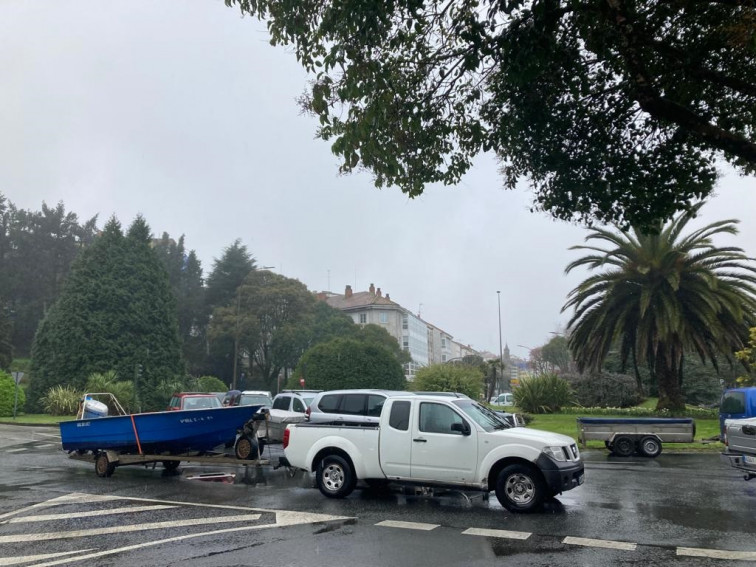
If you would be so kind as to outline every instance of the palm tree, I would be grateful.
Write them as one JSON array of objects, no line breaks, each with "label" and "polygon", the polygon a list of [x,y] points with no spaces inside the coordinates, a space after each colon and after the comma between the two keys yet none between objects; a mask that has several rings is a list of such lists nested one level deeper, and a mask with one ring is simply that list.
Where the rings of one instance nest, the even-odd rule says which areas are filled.
[{"label": "palm tree", "polygon": [[735,219],[714,222],[683,237],[682,231],[701,208],[699,204],[665,224],[659,222],[653,231],[644,232],[634,228],[626,233],[594,228],[585,241],[600,241],[608,246],[573,246],[572,250],[588,250],[592,253],[569,264],[566,273],[580,266],[605,270],[590,277],[570,292],[563,310],[574,307],[575,311],[569,323],[569,345],[580,371],[600,369],[610,349],[619,347],[623,365],[631,357],[634,364],[639,360],[644,360],[657,381],[659,393],[658,409],[680,409],[685,406],[681,385],[684,354],[692,351],[704,361],[710,360],[716,369],[720,357],[731,361],[730,353],[746,346],[749,326],[753,326],[756,318],[756,270],[741,248],[713,246],[712,237],[721,233],[737,234]]}]

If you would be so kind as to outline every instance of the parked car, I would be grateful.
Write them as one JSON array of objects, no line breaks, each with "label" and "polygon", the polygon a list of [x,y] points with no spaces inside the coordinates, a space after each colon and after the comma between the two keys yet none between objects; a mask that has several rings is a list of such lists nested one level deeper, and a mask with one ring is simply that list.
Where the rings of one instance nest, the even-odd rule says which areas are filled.
[{"label": "parked car", "polygon": [[514,404],[513,394],[510,392],[505,392],[507,393],[502,393],[490,399],[489,403],[493,405],[506,406],[513,406]]},{"label": "parked car", "polygon": [[306,409],[312,402],[315,397],[322,390],[283,390],[273,398],[272,409],[292,412],[304,414]]},{"label": "parked car", "polygon": [[270,408],[273,404],[273,400],[269,391],[263,391],[247,390],[243,391],[234,390],[227,392],[223,400],[223,405],[226,406],[251,405],[261,405]]},{"label": "parked car", "polygon": [[748,480],[756,478],[756,418],[726,420],[725,424],[726,432],[725,440],[726,448],[720,457],[729,465],[745,473],[743,479]]},{"label": "parked car", "polygon": [[265,426],[258,429],[258,442],[261,448],[267,443],[282,443],[284,431],[288,424],[301,422],[305,420],[305,412],[308,407],[320,390],[285,390],[274,396],[270,409],[260,410],[268,413]]},{"label": "parked car", "polygon": [[350,389],[348,390],[337,390],[322,392],[316,396],[305,412],[306,421],[314,423],[352,424],[378,423],[385,400],[392,395],[408,395],[407,391],[394,391],[371,389]]},{"label": "parked car", "polygon": [[174,393],[166,410],[173,411],[199,409],[210,409],[223,407],[221,402],[215,394],[209,393],[181,392],[183,393]]}]

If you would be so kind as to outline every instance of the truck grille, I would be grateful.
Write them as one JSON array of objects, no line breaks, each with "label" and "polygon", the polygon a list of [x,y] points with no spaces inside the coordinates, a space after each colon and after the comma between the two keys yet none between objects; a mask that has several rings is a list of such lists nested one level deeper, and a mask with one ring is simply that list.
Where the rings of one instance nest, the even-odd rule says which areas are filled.
[{"label": "truck grille", "polygon": [[562,451],[567,461],[578,461],[580,458],[578,449],[576,444],[573,444],[568,447],[562,447]]}]

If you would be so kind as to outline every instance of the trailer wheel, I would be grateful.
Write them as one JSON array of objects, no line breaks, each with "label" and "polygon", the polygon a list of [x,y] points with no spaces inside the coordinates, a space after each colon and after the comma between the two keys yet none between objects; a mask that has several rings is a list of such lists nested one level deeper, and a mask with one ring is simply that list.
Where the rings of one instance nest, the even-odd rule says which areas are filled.
[{"label": "trailer wheel", "polygon": [[642,455],[647,457],[654,458],[661,454],[662,450],[662,445],[656,437],[648,436],[643,438],[640,442],[639,446],[639,450]]},{"label": "trailer wheel", "polygon": [[629,436],[623,435],[615,438],[613,443],[613,447],[612,452],[618,456],[625,457],[632,455],[635,451],[635,441]]},{"label": "trailer wheel", "polygon": [[98,477],[104,478],[112,476],[115,470],[116,465],[110,462],[106,453],[99,453],[95,460],[95,471]]},{"label": "trailer wheel", "polygon": [[247,435],[243,435],[236,441],[235,450],[235,455],[237,459],[244,460],[254,460],[258,459],[259,452],[258,443]]},{"label": "trailer wheel", "polygon": [[512,512],[531,512],[540,509],[547,494],[547,489],[544,481],[539,471],[533,467],[522,464],[513,464],[504,468],[499,474],[496,485],[495,493],[500,504]]},{"label": "trailer wheel", "polygon": [[174,471],[179,468],[180,462],[180,461],[167,460],[162,462],[163,466],[164,469],[168,471]]},{"label": "trailer wheel", "polygon": [[322,459],[317,468],[316,477],[317,485],[321,493],[330,498],[343,498],[349,495],[353,491],[356,481],[356,479],[351,466],[347,460],[338,455],[329,455]]}]

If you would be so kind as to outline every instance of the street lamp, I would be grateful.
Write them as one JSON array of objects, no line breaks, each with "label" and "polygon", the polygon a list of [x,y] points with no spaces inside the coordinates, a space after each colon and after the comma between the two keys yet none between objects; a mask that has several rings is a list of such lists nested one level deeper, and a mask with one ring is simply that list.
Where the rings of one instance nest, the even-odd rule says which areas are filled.
[{"label": "street lamp", "polygon": [[498,312],[499,334],[500,358],[500,376],[499,381],[503,380],[504,367],[503,362],[502,336],[501,325],[501,317],[500,296],[500,292],[498,289],[497,292]]}]

